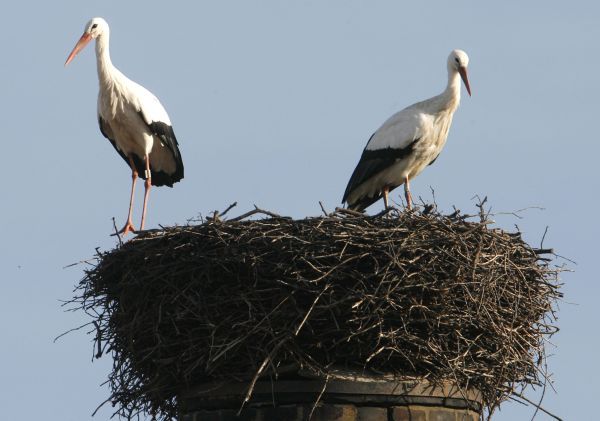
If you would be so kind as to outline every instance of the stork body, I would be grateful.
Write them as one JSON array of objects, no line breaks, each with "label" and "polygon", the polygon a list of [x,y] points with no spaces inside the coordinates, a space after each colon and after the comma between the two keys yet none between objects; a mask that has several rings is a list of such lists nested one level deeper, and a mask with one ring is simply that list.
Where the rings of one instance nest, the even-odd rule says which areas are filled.
[{"label": "stork body", "polygon": [[410,209],[412,205],[409,182],[425,168],[436,160],[445,144],[454,114],[460,102],[460,79],[462,79],[470,96],[470,88],[467,76],[468,57],[464,51],[454,50],[449,55],[447,64],[448,70],[448,85],[442,94],[412,105],[393,115],[371,136],[353,173],[346,188],[342,201],[347,203],[348,208],[361,211],[383,197],[386,208],[388,207],[388,193],[404,183],[406,204]]},{"label": "stork body", "polygon": [[127,222],[120,233],[126,234],[131,231],[135,231],[132,220],[135,186],[138,176],[145,180],[145,191],[142,218],[140,229],[144,229],[148,197],[151,186],[171,186],[183,178],[184,168],[177,141],[168,114],[157,98],[145,88],[129,79],[118,70],[112,63],[109,52],[109,26],[103,18],[94,18],[87,24],[83,34],[66,61],[65,66],[81,51],[90,40],[95,39],[98,77],[99,81],[98,110],[98,120],[101,132],[111,143],[132,170],[132,181],[129,210]]}]

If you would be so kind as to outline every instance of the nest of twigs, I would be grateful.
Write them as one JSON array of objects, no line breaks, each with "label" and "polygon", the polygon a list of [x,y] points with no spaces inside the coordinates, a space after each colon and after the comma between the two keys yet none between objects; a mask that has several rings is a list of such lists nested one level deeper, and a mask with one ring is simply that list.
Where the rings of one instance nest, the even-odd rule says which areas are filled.
[{"label": "nest of twigs", "polygon": [[341,210],[331,215],[300,220],[273,216],[263,219],[210,217],[199,224],[145,232],[109,252],[99,252],[97,265],[88,271],[78,287],[75,303],[93,318],[97,356],[109,352],[115,360],[109,380],[112,392],[110,399],[118,415],[128,418],[145,412],[160,420],[176,416],[176,394],[194,383],[222,379],[251,381],[261,375],[276,375],[284,367],[298,367],[325,374],[331,366],[425,378],[431,381],[454,380],[462,387],[479,389],[489,410],[526,385],[544,384],[544,341],[555,332],[554,309],[559,294],[558,272],[543,255],[552,252],[529,247],[519,234],[490,228],[484,214],[473,223],[456,213],[446,217],[433,212],[390,212],[372,217]]}]

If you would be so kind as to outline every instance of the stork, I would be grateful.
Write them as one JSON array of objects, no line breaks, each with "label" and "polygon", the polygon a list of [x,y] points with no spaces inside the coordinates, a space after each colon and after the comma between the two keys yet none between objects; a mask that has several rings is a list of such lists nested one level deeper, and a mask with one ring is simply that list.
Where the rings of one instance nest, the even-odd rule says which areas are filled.
[{"label": "stork", "polygon": [[388,193],[403,183],[407,207],[411,210],[412,204],[409,182],[427,166],[433,164],[439,155],[446,141],[453,116],[460,102],[460,77],[464,83],[467,91],[471,95],[467,72],[469,58],[463,50],[453,50],[447,58],[448,81],[446,89],[439,95],[412,105],[394,114],[371,136],[349,181],[342,199],[350,209],[361,211],[383,197],[386,210],[388,206]]},{"label": "stork", "polygon": [[109,53],[109,26],[104,19],[97,17],[92,19],[86,24],[84,32],[65,62],[66,67],[82,49],[92,40],[96,40],[95,48],[96,52],[99,89],[97,108],[100,131],[112,144],[131,169],[132,177],[130,200],[127,222],[118,233],[125,235],[129,232],[135,232],[132,217],[136,180],[138,176],[145,180],[145,190],[140,230],[144,230],[148,198],[151,186],[172,186],[184,177],[184,168],[177,141],[168,114],[156,96],[140,85],[130,80],[113,65]]}]

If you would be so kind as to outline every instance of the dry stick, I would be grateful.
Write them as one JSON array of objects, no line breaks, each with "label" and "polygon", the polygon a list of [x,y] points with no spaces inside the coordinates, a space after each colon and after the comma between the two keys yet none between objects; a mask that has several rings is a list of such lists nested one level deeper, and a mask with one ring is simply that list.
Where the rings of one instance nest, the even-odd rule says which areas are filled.
[{"label": "dry stick", "polygon": [[81,260],[79,262],[75,262],[62,267],[62,269],[65,269],[82,264],[86,264],[92,266],[92,262],[98,259],[95,258],[89,258],[91,259]]},{"label": "dry stick", "polygon": [[234,342],[228,344],[226,348],[220,351],[217,355],[212,357],[212,361],[213,361],[219,358],[224,354],[231,348],[241,342],[248,337],[261,326],[264,321],[268,321],[268,317],[275,313],[279,308],[281,306],[287,301],[289,297],[286,297],[274,308],[257,323],[249,332],[245,333],[245,336],[241,338],[237,338]]},{"label": "dry stick", "polygon": [[[546,390],[546,385],[548,381],[547,377],[544,377],[544,380],[542,389],[542,393],[539,401],[536,407],[536,410],[532,416],[531,421],[533,421],[540,408],[542,402],[544,398]],[[547,366],[545,363],[545,367],[544,369],[547,373]],[[545,355],[541,358],[544,358],[544,362],[546,362],[545,359]]]},{"label": "dry stick", "polygon": [[335,209],[336,214],[337,213],[342,214],[346,214],[354,216],[363,218],[366,216],[365,213],[360,212],[349,209],[337,207]]},{"label": "dry stick", "polygon": [[532,249],[533,251],[536,255],[547,254],[554,254],[554,249],[550,248],[544,249],[545,248],[542,248],[538,249]]},{"label": "dry stick", "polygon": [[116,225],[116,222],[115,217],[112,217],[113,227],[115,232],[110,236],[117,236],[119,244],[119,246],[122,246],[123,244],[122,238]]},{"label": "dry stick", "polygon": [[92,415],[92,417],[95,416],[98,411],[99,410],[108,402],[112,399],[113,396],[112,396],[108,398],[99,405],[97,407],[93,412]]},{"label": "dry stick", "polygon": [[57,340],[71,332],[77,331],[89,325],[97,323],[95,321],[91,321],[91,322],[86,323],[78,327],[70,329],[66,331],[54,338],[53,343],[56,343]]},{"label": "dry stick", "polygon": [[219,217],[222,217],[226,215],[233,207],[237,206],[237,202],[234,202],[228,206],[224,211],[219,214]]},{"label": "dry stick", "polygon": [[295,332],[295,336],[298,336],[299,333],[318,301],[325,292],[329,289],[330,285],[328,284],[327,284],[315,299],[301,322],[297,328]]},{"label": "dry stick", "polygon": [[389,207],[370,217],[371,219],[375,219],[380,218],[389,213],[393,211],[397,211],[397,208],[396,208],[392,206]]},{"label": "dry stick", "polygon": [[545,230],[540,243],[540,249],[543,249],[543,245],[547,232],[548,232],[549,226],[546,226]]},{"label": "dry stick", "polygon": [[329,215],[325,209],[323,203],[320,201],[318,202],[323,213],[325,217],[328,217]]},{"label": "dry stick", "polygon": [[481,201],[476,205],[479,209],[479,211],[480,221],[482,223],[489,219],[488,218],[485,211],[484,206],[488,199],[486,195],[483,200],[479,199]]},{"label": "dry stick", "polygon": [[273,355],[276,354],[279,349],[289,338],[286,338],[276,345],[266,358],[263,361],[261,365],[255,374],[250,384],[244,399],[236,415],[239,417],[246,403],[250,400],[253,390],[258,379],[264,370],[271,360]]},{"label": "dry stick", "polygon": [[517,396],[530,404],[534,406],[551,417],[558,421],[564,421],[563,419],[555,415],[534,402],[527,398],[521,393],[517,393],[513,392],[514,395]]},{"label": "dry stick", "polygon": [[312,419],[313,414],[321,399],[325,391],[330,377],[329,373],[327,373],[323,386],[316,400],[311,409],[311,411],[308,417],[308,421]]},{"label": "dry stick", "polygon": [[242,220],[256,214],[262,214],[270,216],[273,218],[276,218],[291,219],[290,217],[284,216],[279,215],[272,212],[261,209],[254,205],[255,209],[252,210],[235,218],[229,220],[229,222],[234,222]]},{"label": "dry stick", "polygon": [[[257,380],[260,376],[266,367],[272,359],[272,356],[276,354],[279,349],[290,338],[285,338],[275,347],[263,361],[261,365],[255,374],[250,384],[244,399],[240,408],[237,413],[239,417],[244,406],[250,399]],[[329,287],[327,284],[321,292],[316,298],[303,319],[297,328],[295,332],[295,336],[297,336],[308,318],[314,307],[319,299],[323,294]]]},{"label": "dry stick", "polygon": [[235,222],[239,221],[256,214],[261,213],[258,209],[254,209],[252,210],[247,212],[241,215],[234,218],[228,220],[228,222]]},{"label": "dry stick", "polygon": [[291,217],[285,216],[284,216],[259,208],[255,205],[254,205],[256,210],[261,213],[272,217],[275,218],[281,218],[288,219],[292,219]]},{"label": "dry stick", "polygon": [[98,322],[94,320],[93,323],[97,333],[97,337],[96,341],[98,350],[96,354],[95,358],[98,359],[102,356],[102,349],[101,345],[102,337],[102,332],[100,328],[100,326]]}]

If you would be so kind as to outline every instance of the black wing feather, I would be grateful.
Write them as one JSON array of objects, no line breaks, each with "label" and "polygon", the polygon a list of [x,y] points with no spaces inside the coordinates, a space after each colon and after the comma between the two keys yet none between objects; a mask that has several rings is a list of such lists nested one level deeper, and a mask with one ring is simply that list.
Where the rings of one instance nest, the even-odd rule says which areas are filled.
[{"label": "black wing feather", "polygon": [[[175,172],[171,174],[161,171],[155,171],[151,166],[151,177],[152,185],[157,186],[165,185],[172,187],[174,183],[181,180],[184,174],[184,169],[182,160],[175,135],[171,126],[161,122],[154,122],[150,124],[146,123],[153,134],[159,138],[170,150],[176,163],[176,168]],[[108,139],[116,150],[126,163],[130,168],[130,162],[128,157],[118,148],[115,140],[109,136],[105,122],[99,114],[98,119],[100,130],[104,137]],[[143,158],[132,153],[131,158],[132,159],[139,177],[146,180],[145,169],[145,164]],[[144,122],[146,122],[141,112],[140,116]]]},{"label": "black wing feather", "polygon": [[[409,155],[420,138],[416,138],[407,146],[401,149],[393,148],[385,148],[373,150],[364,149],[360,159],[347,185],[342,201],[344,203],[353,190],[379,173],[394,164],[397,160],[402,159]],[[353,208],[364,209],[381,198],[381,192],[377,195],[372,197],[361,197],[359,201],[348,205]],[[398,186],[389,186],[390,191]]]},{"label": "black wing feather", "polygon": [[170,174],[162,171],[156,171],[151,168],[152,176],[152,184],[158,186],[165,185],[172,187],[174,183],[180,181],[184,176],[184,167],[180,151],[178,146],[178,142],[174,133],[172,126],[162,122],[154,122],[148,123],[144,117],[143,113],[139,111],[140,116],[147,125],[153,135],[159,138],[160,140],[171,152],[176,165],[175,172]]}]

